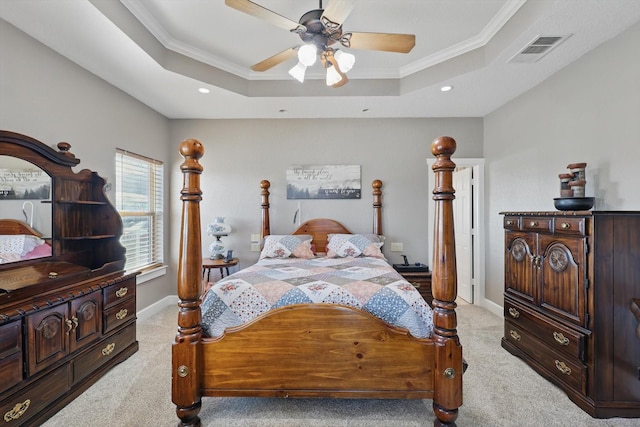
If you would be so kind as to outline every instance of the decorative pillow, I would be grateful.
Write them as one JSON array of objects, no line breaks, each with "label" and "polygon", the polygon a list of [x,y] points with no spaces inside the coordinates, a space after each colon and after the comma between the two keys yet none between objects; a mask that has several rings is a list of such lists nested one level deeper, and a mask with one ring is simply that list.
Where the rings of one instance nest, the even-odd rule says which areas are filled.
[{"label": "decorative pillow", "polygon": [[331,258],[338,257],[353,257],[364,256],[381,258],[386,259],[380,249],[383,245],[384,241],[384,237],[371,234],[328,234],[327,257]]},{"label": "decorative pillow", "polygon": [[287,258],[291,257],[308,259],[314,257],[311,247],[312,236],[308,235],[269,235],[265,238],[263,248],[260,255],[260,259],[267,258]]}]

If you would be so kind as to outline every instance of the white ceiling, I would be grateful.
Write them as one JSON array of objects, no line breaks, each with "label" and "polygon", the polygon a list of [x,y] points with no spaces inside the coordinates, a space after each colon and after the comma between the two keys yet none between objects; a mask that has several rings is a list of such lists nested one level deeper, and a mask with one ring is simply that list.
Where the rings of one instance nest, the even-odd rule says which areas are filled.
[{"label": "white ceiling", "polygon": [[[304,84],[294,80],[286,73],[295,63],[295,58],[263,73],[251,71],[250,66],[288,48],[300,45],[299,37],[269,23],[226,6],[222,0],[1,0],[0,17],[71,60],[169,118],[227,118],[482,117],[531,88],[557,71],[640,20],[640,1],[631,0],[359,0],[343,24],[344,31],[416,34],[416,47],[408,54],[350,49],[345,49],[356,56],[356,64],[348,74],[350,82],[341,88],[325,87],[320,64],[309,70]],[[541,36],[570,36],[536,62],[520,63],[509,62],[524,46]],[[296,22],[306,12],[319,7],[319,0],[253,0],[258,4]],[[455,88],[446,94],[439,90],[446,83]],[[205,95],[197,92],[202,86],[212,91]]]}]

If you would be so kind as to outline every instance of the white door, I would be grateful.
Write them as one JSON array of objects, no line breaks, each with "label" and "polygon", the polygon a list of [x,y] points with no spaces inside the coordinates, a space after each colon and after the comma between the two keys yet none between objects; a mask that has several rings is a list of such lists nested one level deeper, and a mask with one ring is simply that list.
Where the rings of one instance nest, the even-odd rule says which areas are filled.
[{"label": "white door", "polygon": [[457,168],[453,175],[453,185],[455,189],[455,198],[453,202],[457,272],[458,296],[469,303],[473,303],[473,212],[472,208],[473,204],[473,168],[469,167]]}]

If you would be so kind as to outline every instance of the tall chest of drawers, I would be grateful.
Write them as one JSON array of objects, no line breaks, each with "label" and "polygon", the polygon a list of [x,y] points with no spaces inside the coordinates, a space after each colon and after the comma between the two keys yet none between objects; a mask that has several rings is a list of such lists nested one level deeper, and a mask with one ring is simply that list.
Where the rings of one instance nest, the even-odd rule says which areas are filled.
[{"label": "tall chest of drawers", "polygon": [[598,418],[621,417],[640,417],[640,340],[635,332],[638,322],[632,311],[634,298],[640,298],[640,212],[618,211],[557,211],[553,212],[502,212],[505,235],[504,270],[504,334],[502,345],[507,351],[521,358],[533,369],[566,392],[569,398],[590,415]]}]

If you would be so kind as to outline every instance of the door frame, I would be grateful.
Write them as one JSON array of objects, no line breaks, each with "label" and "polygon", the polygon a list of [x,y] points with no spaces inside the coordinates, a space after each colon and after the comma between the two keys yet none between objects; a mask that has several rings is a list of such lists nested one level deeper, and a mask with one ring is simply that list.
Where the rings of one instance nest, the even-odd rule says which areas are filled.
[{"label": "door frame", "polygon": [[[473,286],[473,296],[474,304],[484,306],[485,298],[485,233],[484,210],[484,173],[485,159],[481,158],[454,158],[453,160],[457,167],[471,167],[473,170],[473,199],[471,204],[473,211],[473,222],[475,226],[473,233],[473,269],[474,273]],[[431,263],[433,259],[433,251],[434,231],[432,225],[428,230],[429,249],[428,254]],[[428,206],[428,215],[429,223],[433,224],[435,205],[432,197],[429,197]],[[428,175],[428,188],[434,188],[435,182],[435,175],[431,172]],[[432,167],[436,160],[435,158],[428,158],[426,163],[432,172]]]}]

